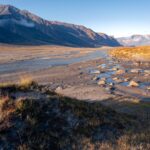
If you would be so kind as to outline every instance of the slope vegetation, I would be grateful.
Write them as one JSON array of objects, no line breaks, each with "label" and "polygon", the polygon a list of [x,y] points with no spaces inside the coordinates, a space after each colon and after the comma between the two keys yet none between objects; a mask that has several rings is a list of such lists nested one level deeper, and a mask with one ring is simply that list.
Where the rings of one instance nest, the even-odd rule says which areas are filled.
[{"label": "slope vegetation", "polygon": [[113,49],[110,53],[113,57],[126,60],[130,60],[143,61],[150,61],[150,46],[141,46],[139,47],[125,47],[117,48]]},{"label": "slope vegetation", "polygon": [[64,97],[50,91],[44,86],[39,86],[35,83],[31,82],[23,82],[19,85],[1,85],[0,89],[1,93],[0,106],[0,148],[7,149],[68,149],[66,150],[75,149],[121,149],[125,150],[132,149],[141,149],[148,150],[150,145],[149,146],[150,136],[150,130],[147,124],[132,117],[124,114],[118,113],[113,110],[102,105],[98,103],[90,103]]}]

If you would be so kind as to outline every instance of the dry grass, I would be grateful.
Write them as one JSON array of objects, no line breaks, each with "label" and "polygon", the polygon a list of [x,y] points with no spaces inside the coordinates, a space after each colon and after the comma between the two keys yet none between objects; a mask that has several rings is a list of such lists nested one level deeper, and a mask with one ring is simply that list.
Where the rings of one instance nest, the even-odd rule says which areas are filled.
[{"label": "dry grass", "polygon": [[14,84],[10,82],[3,82],[5,83],[0,83],[0,88],[3,88],[13,86]]},{"label": "dry grass", "polygon": [[20,76],[19,86],[26,88],[28,88],[31,84],[32,86],[33,80],[31,76],[22,76],[21,78]]},{"label": "dry grass", "polygon": [[110,55],[116,58],[127,60],[131,60],[132,58],[132,60],[141,61],[150,61],[150,46],[142,46],[138,47],[125,47],[117,48],[113,49],[110,53]]},{"label": "dry grass", "polygon": [[15,108],[12,101],[11,102],[8,96],[4,96],[6,97],[1,97],[0,100],[0,122],[1,122],[5,119],[9,117],[15,110]]},{"label": "dry grass", "polygon": [[[19,150],[28,149],[74,149],[93,150],[98,149],[107,150],[128,150],[132,149],[145,150],[149,150],[150,146],[150,127],[147,122],[142,122],[132,116],[127,115],[122,113],[118,113],[112,109],[104,106],[99,103],[90,103],[73,99],[59,95],[50,91],[45,91],[44,95],[47,96],[43,99],[11,99],[11,97],[6,96],[1,98],[0,103],[0,115],[2,116],[0,120],[0,138],[4,144],[7,150],[10,146],[13,149],[21,149]],[[30,85],[29,82],[23,80],[22,86]],[[16,86],[15,89],[16,92],[21,92],[20,87]],[[36,86],[35,90],[43,91],[40,86]],[[9,137],[14,137],[11,139],[13,143],[9,140]],[[135,104],[139,104],[136,100]],[[0,141],[0,149],[2,145]],[[32,88],[32,93],[34,90]]]},{"label": "dry grass", "polygon": [[11,82],[8,82],[0,83],[0,88],[14,87],[18,87],[22,89],[26,89],[32,85],[33,83],[34,85],[34,82],[31,76],[27,75],[23,75],[25,76],[21,76],[19,82],[15,84]]}]

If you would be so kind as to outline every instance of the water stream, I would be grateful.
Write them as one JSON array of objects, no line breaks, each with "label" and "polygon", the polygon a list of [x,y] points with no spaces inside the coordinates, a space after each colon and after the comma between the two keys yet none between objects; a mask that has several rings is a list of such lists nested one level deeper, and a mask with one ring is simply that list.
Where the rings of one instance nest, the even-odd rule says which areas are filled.
[{"label": "water stream", "polygon": [[58,66],[67,65],[75,63],[77,63],[94,59],[99,58],[103,58],[107,57],[107,50],[99,50],[92,52],[80,57],[74,58],[43,58],[38,58],[27,60],[18,61],[10,63],[0,64],[0,74],[12,73],[18,71],[34,71],[42,69],[45,69],[54,66]]}]

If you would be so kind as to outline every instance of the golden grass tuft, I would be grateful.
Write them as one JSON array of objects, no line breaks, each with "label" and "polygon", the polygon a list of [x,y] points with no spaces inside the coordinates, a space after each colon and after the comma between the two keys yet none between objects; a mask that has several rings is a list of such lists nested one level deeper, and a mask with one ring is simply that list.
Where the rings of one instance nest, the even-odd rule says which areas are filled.
[{"label": "golden grass tuft", "polygon": [[129,60],[144,61],[150,61],[150,46],[140,46],[138,47],[121,47],[113,49],[110,51],[110,55],[113,57],[120,59]]},{"label": "golden grass tuft", "polygon": [[31,76],[22,76],[21,78],[20,76],[19,86],[24,87],[29,87],[33,82],[33,80]]},{"label": "golden grass tuft", "polygon": [[32,77],[30,76],[24,76],[20,77],[20,79],[17,83],[9,82],[0,83],[0,88],[7,88],[12,87],[16,88],[27,89],[32,85],[35,83],[32,79]]},{"label": "golden grass tuft", "polygon": [[141,103],[140,102],[140,100],[138,99],[134,99],[132,102],[132,103],[137,104]]},{"label": "golden grass tuft", "polygon": [[4,83],[0,83],[0,88],[3,88],[13,86],[14,84],[10,82],[6,82]]}]

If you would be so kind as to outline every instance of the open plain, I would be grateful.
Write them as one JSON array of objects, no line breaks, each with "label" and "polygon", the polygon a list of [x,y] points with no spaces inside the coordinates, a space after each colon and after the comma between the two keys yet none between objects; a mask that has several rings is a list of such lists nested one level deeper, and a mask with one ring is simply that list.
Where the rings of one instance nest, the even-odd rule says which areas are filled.
[{"label": "open plain", "polygon": [[[3,84],[17,83],[23,78],[29,78],[45,86],[49,89],[55,91],[59,94],[75,98],[88,101],[99,101],[105,104],[118,109],[117,105],[114,106],[117,100],[119,105],[119,101],[123,101],[126,103],[133,102],[148,103],[149,106],[150,98],[150,64],[148,61],[139,63],[135,61],[121,61],[118,59],[112,57],[108,54],[113,50],[109,47],[95,48],[73,48],[69,47],[49,46],[12,46],[2,45],[0,48],[0,83]],[[130,107],[126,108],[126,104],[124,110],[119,106],[119,110],[129,112]],[[116,101],[107,101],[108,98],[116,99]]]}]

